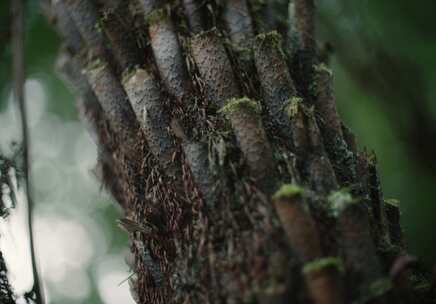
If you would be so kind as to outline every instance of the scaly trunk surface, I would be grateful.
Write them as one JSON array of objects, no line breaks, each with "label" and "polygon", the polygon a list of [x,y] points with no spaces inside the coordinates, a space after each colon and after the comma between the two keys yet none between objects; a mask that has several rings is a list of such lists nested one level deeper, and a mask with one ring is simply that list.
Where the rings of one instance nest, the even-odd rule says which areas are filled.
[{"label": "scaly trunk surface", "polygon": [[427,275],[405,251],[397,205],[382,198],[375,155],[358,150],[353,134],[341,121],[336,109],[331,72],[323,61],[315,37],[315,6],[313,0],[278,1],[242,0],[107,1],[99,0],[57,0],[50,7],[53,22],[64,40],[58,64],[59,71],[77,94],[82,119],[95,139],[99,153],[97,171],[101,180],[126,213],[119,223],[129,233],[132,256],[127,261],[135,274],[129,281],[136,303],[312,303],[316,304],[353,303],[433,303]]}]

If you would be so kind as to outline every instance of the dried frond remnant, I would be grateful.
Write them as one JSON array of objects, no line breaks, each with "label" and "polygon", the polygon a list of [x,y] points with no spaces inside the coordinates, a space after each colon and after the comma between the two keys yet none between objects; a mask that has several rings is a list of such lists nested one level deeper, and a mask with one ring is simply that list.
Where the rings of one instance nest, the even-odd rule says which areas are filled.
[{"label": "dried frond remnant", "polygon": [[191,38],[191,51],[196,64],[205,86],[206,94],[208,98],[215,106],[219,108],[223,106],[227,100],[234,98],[239,96],[239,88],[233,73],[231,64],[223,44],[220,38],[215,30],[214,30],[198,34]]},{"label": "dried frond remnant", "polygon": [[303,268],[303,272],[308,290],[314,304],[339,304],[344,303],[344,290],[341,276],[344,270],[341,259],[333,257],[324,257],[305,264]]},{"label": "dried frond remnant", "polygon": [[333,79],[332,72],[325,64],[321,64],[314,67],[314,74],[313,93],[315,97],[315,106],[317,113],[319,113],[323,127],[329,132],[338,136],[343,137],[342,128],[338,113],[336,108],[336,104],[335,97],[333,91]]},{"label": "dried frond remnant", "polygon": [[223,6],[223,18],[231,40],[234,45],[239,49],[248,48],[252,42],[254,35],[252,18],[251,18],[247,2],[247,0],[225,0]]},{"label": "dried frond remnant", "polygon": [[342,263],[336,258],[331,257],[327,258],[322,257],[322,249],[319,234],[315,223],[310,213],[304,197],[304,189],[296,185],[290,184],[285,184],[272,197],[276,211],[289,240],[290,246],[304,264],[303,273],[309,294],[315,304],[338,304],[344,302],[343,295],[343,290],[340,278],[340,274],[342,270]]},{"label": "dried frond remnant", "polygon": [[110,4],[110,2],[106,4],[102,10],[102,16],[99,24],[103,29],[111,45],[111,49],[121,71],[132,68],[143,63],[145,60],[144,55],[140,53],[140,49],[138,48],[135,33],[132,29],[134,26],[134,19],[128,8],[123,1],[119,1],[116,6]]},{"label": "dried frond remnant", "polygon": [[107,39],[104,34],[104,33],[98,30],[99,18],[97,9],[93,1],[83,0],[65,0],[65,2],[69,12],[85,42],[93,56],[105,57],[107,61],[109,55],[109,51],[107,47]]},{"label": "dried frond remnant", "polygon": [[301,49],[310,52],[315,52],[316,47],[315,34],[315,0],[294,0],[294,6],[295,14],[294,12],[295,19],[295,23],[296,29],[295,29],[299,36],[298,39]]},{"label": "dried frond remnant", "polygon": [[205,7],[206,2],[201,0],[183,0],[184,11],[187,18],[188,22],[191,32],[195,34],[200,32],[206,29],[206,16]]},{"label": "dried frond remnant", "polygon": [[276,32],[269,32],[271,33],[261,34],[256,37],[254,48],[254,55],[255,63],[259,79],[262,87],[264,102],[267,109],[267,113],[271,121],[273,121],[279,132],[285,139],[291,141],[292,133],[290,121],[286,114],[283,110],[289,100],[297,95],[284,55],[281,49],[281,36]]},{"label": "dried frond remnant", "polygon": [[[313,77],[313,66],[318,62],[317,53],[317,46],[315,38],[315,0],[295,0],[292,7],[294,11],[292,15],[294,16],[293,24],[295,28],[292,33],[292,36],[296,38],[295,41],[297,45],[296,50],[294,53],[295,58],[294,61],[294,68],[298,76],[297,78],[300,90],[304,95],[309,96]],[[293,47],[291,51],[295,51]]]},{"label": "dried frond remnant", "polygon": [[190,81],[185,64],[185,61],[182,55],[182,51],[174,25],[167,12],[163,10],[159,17],[150,19],[148,23],[150,40],[153,51],[155,61],[162,79],[170,94],[180,99],[190,91]]},{"label": "dried frond remnant", "polygon": [[305,169],[305,174],[309,183],[314,190],[325,195],[337,189],[337,180],[332,166],[325,150],[322,137],[314,116],[313,109],[307,108],[303,103],[301,98],[294,98],[289,100],[284,110],[289,117],[292,133],[293,146],[297,155],[300,159],[298,160]]},{"label": "dried frond remnant", "polygon": [[401,212],[400,211],[399,202],[394,199],[388,199],[384,201],[384,203],[386,216],[390,241],[393,245],[404,246],[404,237],[402,229],[400,223]]},{"label": "dried frond remnant", "polygon": [[344,256],[346,270],[355,276],[351,283],[355,292],[361,296],[368,293],[370,285],[382,277],[379,258],[377,257],[369,223],[368,212],[367,207],[358,200],[354,199],[348,192],[344,191],[332,193],[329,197],[329,202],[333,212],[337,217],[337,226],[340,234],[339,239],[339,244]]},{"label": "dried frond remnant", "polygon": [[174,160],[174,156],[176,149],[173,136],[169,133],[170,123],[170,117],[166,112],[163,103],[164,99],[157,80],[153,74],[143,69],[137,69],[125,76],[123,82],[125,88],[128,95],[134,111],[139,122],[144,130],[148,145],[152,152],[159,161],[163,169],[165,169],[170,176],[179,175],[181,167]]},{"label": "dried frond remnant", "polygon": [[220,110],[230,121],[238,142],[253,176],[257,180],[263,191],[267,193],[271,193],[275,191],[276,170],[271,147],[263,126],[261,118],[261,113],[259,105],[256,101],[245,97],[241,98],[234,98],[227,101],[225,106]]},{"label": "dried frond remnant", "polygon": [[102,60],[95,60],[89,64],[86,70],[86,74],[89,82],[102,107],[107,118],[110,124],[122,143],[124,149],[127,151],[136,146],[136,137],[139,131],[139,127],[133,111],[129,103],[128,97],[120,83],[115,76],[108,64],[108,63]]},{"label": "dried frond remnant", "polygon": [[302,261],[307,262],[317,259],[322,256],[321,245],[316,226],[309,212],[309,209],[303,195],[303,189],[295,185],[283,185],[272,197],[276,211],[282,224],[283,228],[287,235],[291,247]]},{"label": "dried frond remnant", "polygon": [[217,198],[217,194],[215,190],[216,177],[212,173],[209,166],[208,152],[207,145],[203,143],[197,142],[183,144],[183,150],[196,184],[203,196],[203,198],[207,206],[212,206],[215,202]]},{"label": "dried frond remnant", "polygon": [[[344,137],[343,128],[336,107],[336,103],[332,88],[333,84],[332,73],[324,64],[314,65],[314,70],[312,88],[312,92],[314,96],[314,105],[317,116],[317,121],[323,136],[324,145],[330,159],[334,167],[338,180],[342,186],[349,186],[356,183],[356,158]],[[353,145],[351,138],[351,145]]]}]

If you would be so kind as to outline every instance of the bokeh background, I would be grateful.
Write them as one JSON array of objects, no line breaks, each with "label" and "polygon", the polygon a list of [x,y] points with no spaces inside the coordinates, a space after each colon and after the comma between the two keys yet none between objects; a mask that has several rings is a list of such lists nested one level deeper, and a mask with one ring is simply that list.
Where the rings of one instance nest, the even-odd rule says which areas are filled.
[{"label": "bokeh background", "polygon": [[[377,152],[385,199],[398,199],[402,214],[402,222],[410,251],[432,266],[436,261],[436,205],[436,106],[436,55],[436,29],[434,25],[435,2],[430,0],[412,1],[324,0],[319,2],[319,30],[322,41],[332,44],[331,66],[335,73],[335,86],[339,110],[346,123],[357,136],[360,147]],[[32,175],[35,195],[35,242],[43,280],[51,303],[133,303],[129,295],[127,280],[130,272],[123,260],[128,236],[115,225],[120,211],[93,176],[92,170],[96,162],[96,147],[78,120],[73,97],[55,73],[54,67],[61,40],[38,11],[37,1],[28,1],[26,12],[26,30],[25,53],[27,82],[26,90],[31,132]],[[22,293],[29,289],[32,283],[25,217],[24,197],[19,193],[18,205],[6,220],[0,218],[0,250],[4,252],[10,272],[10,278],[17,292]],[[6,154],[11,152],[11,142],[20,140],[19,116],[11,95],[11,53],[4,30],[8,23],[8,9],[5,1],[0,1],[0,152]]]}]

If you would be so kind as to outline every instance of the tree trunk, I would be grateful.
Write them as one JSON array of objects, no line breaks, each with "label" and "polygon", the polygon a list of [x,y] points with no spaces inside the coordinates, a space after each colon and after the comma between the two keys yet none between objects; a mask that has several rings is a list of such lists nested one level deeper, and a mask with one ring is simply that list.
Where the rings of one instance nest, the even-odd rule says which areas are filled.
[{"label": "tree trunk", "polygon": [[59,63],[59,70],[78,95],[78,105],[84,122],[95,139],[99,152],[97,171],[102,181],[126,213],[120,224],[129,233],[132,256],[130,265],[135,274],[130,280],[132,294],[138,303],[306,303],[325,304],[358,302],[387,303],[431,303],[428,277],[405,252],[397,206],[382,199],[375,155],[357,149],[354,136],[342,123],[337,113],[332,85],[332,73],[321,60],[315,40],[315,8],[313,0],[296,0],[289,5],[290,18],[283,20],[288,11],[287,1],[203,0],[141,1],[58,0],[50,7],[54,22],[64,40]]}]

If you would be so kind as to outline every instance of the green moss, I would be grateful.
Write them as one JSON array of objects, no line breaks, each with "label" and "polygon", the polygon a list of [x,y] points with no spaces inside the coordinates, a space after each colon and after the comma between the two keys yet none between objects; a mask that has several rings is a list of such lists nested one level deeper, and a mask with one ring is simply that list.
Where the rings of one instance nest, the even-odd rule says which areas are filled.
[{"label": "green moss", "polygon": [[412,285],[414,290],[419,291],[428,291],[432,286],[431,282],[429,282],[429,280],[422,275],[417,275],[415,274],[410,276],[411,285]]},{"label": "green moss", "polygon": [[290,198],[301,195],[304,191],[304,189],[297,185],[293,184],[286,184],[282,186],[281,187],[272,197],[273,200],[277,200],[285,198]]},{"label": "green moss", "polygon": [[285,103],[284,109],[289,118],[291,118],[295,117],[298,113],[300,109],[301,104],[302,106],[303,99],[299,97],[291,97],[286,104]]},{"label": "green moss", "polygon": [[156,9],[154,10],[146,16],[145,17],[145,21],[148,25],[149,24],[155,23],[167,17],[168,16],[167,12],[165,8],[159,8],[161,9]]},{"label": "green moss", "polygon": [[341,189],[341,190],[333,192],[328,196],[328,201],[332,215],[336,217],[340,215],[343,210],[348,206],[357,202],[352,196],[347,189]]},{"label": "green moss", "polygon": [[256,43],[258,46],[262,46],[266,43],[268,48],[273,48],[277,49],[280,53],[281,55],[285,57],[285,54],[282,48],[282,37],[276,30],[270,32],[258,34],[255,38]]},{"label": "green moss", "polygon": [[432,288],[432,284],[430,282],[422,281],[421,283],[416,285],[415,287],[414,285],[414,290],[420,292],[427,292]]},{"label": "green moss", "polygon": [[227,101],[225,106],[220,109],[219,112],[225,114],[223,115],[228,115],[235,112],[236,111],[243,108],[248,109],[252,111],[257,114],[261,114],[262,110],[259,104],[255,101],[247,97],[244,97],[240,98],[233,98]]},{"label": "green moss", "polygon": [[330,77],[333,76],[333,72],[332,71],[325,63],[322,63],[318,65],[314,65],[313,68],[315,72],[320,74],[325,73],[329,75]]},{"label": "green moss", "polygon": [[390,279],[388,278],[383,278],[374,282],[370,285],[369,290],[371,298],[375,298],[379,297],[383,295],[387,292],[392,289],[392,283]]},{"label": "green moss", "polygon": [[377,156],[374,151],[371,151],[367,156],[368,165],[371,166],[377,166]]},{"label": "green moss", "polygon": [[98,20],[94,27],[96,28],[94,29],[98,32],[102,32],[103,30],[103,20],[101,19],[99,20]]},{"label": "green moss", "polygon": [[400,201],[396,199],[386,199],[385,201],[384,199],[385,204],[391,205],[395,207],[399,207],[400,203]]},{"label": "green moss", "polygon": [[85,68],[86,72],[97,72],[102,69],[103,69],[107,66],[107,62],[99,58],[92,60],[89,62],[87,64]]},{"label": "green moss", "polygon": [[[326,89],[330,81],[329,79],[333,76],[333,74],[332,70],[328,68],[326,64],[322,63],[323,64],[315,65],[313,66],[314,74],[313,80],[309,88],[312,94],[316,96],[319,95],[322,91]],[[326,77],[327,74],[327,79]]]},{"label": "green moss", "polygon": [[341,259],[336,257],[324,257],[326,258],[321,258],[305,264],[303,268],[303,273],[306,274],[310,273],[314,271],[318,271],[322,269],[329,268],[335,268],[340,272],[344,272],[344,267],[343,263]]},{"label": "green moss", "polygon": [[274,46],[280,46],[282,42],[282,39],[280,34],[276,31],[276,30],[265,33],[263,33],[259,34],[255,37],[256,41],[262,42],[266,42],[267,41],[274,44]]}]

